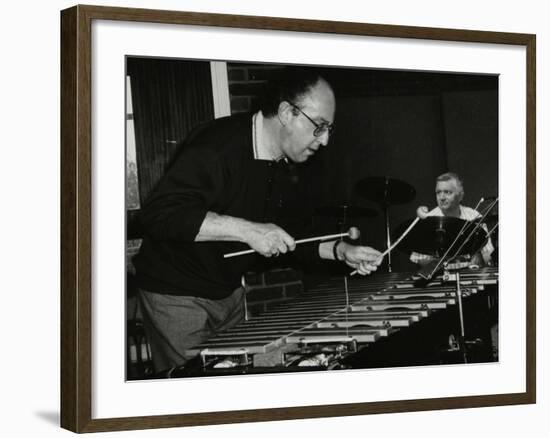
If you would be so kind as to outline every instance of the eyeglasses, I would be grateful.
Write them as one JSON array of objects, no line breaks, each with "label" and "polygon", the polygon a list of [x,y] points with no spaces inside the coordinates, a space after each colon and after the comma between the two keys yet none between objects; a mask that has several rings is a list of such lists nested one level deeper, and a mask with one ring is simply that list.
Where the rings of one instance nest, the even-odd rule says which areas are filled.
[{"label": "eyeglasses", "polygon": [[321,137],[326,131],[329,135],[332,135],[334,131],[334,124],[322,123],[320,124],[316,122],[304,112],[295,104],[293,102],[287,101],[291,106],[297,110],[311,122],[315,127],[313,134],[314,137]]}]

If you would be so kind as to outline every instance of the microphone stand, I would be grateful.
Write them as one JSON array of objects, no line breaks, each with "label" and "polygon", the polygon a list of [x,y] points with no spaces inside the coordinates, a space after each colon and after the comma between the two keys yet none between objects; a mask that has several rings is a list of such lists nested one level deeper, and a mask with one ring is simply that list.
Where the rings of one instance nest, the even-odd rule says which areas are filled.
[{"label": "microphone stand", "polygon": [[464,364],[468,363],[468,357],[466,345],[465,334],[464,314],[463,310],[462,299],[462,294],[460,280],[460,272],[456,271],[452,274],[447,271],[443,274],[442,282],[449,281],[455,281],[456,287],[456,296],[457,300],[459,317],[460,327],[460,332],[458,338],[458,345],[462,358]]},{"label": "microphone stand", "polygon": [[[476,220],[476,224],[470,232],[468,236],[449,260],[451,260],[458,256],[463,247],[467,244],[474,235],[475,232],[482,227],[483,220],[485,219],[488,214],[495,206],[499,199],[497,196],[495,199],[480,218]],[[491,233],[494,231],[495,227],[492,228]],[[482,248],[486,241],[486,238],[484,244],[480,247]],[[486,236],[489,237],[489,235]]]},{"label": "microphone stand", "polygon": [[[451,250],[455,244],[459,241],[460,237],[464,234],[466,230],[470,225],[470,221],[465,221],[465,222],[457,235],[451,244],[444,253],[439,259],[431,263],[427,264],[424,268],[420,270],[418,274],[424,279],[429,281],[438,271],[442,265],[446,264],[450,260],[451,260],[448,256]],[[482,197],[475,208],[476,210],[484,200]]]},{"label": "microphone stand", "polygon": [[[447,270],[448,263],[460,254],[461,249],[472,239],[476,231],[480,227],[483,220],[494,207],[498,201],[498,196],[487,209],[480,219],[475,225],[461,244],[451,257],[449,257],[452,248],[458,243],[460,238],[464,235],[467,229],[471,225],[471,221],[466,221],[454,240],[439,260],[429,264],[418,273],[422,277],[429,282],[442,266],[444,270],[442,277],[442,283],[450,281],[455,281],[456,287],[456,295],[460,328],[458,347],[462,357],[463,363],[468,363],[468,355],[466,346],[464,316],[462,301],[462,294],[460,280],[460,273],[456,271],[452,273]],[[474,209],[477,209],[484,200],[482,197]],[[492,234],[496,226],[491,231]]]},{"label": "microphone stand", "polygon": [[[479,220],[475,224],[472,229],[462,243],[450,258],[449,254],[453,248],[464,234],[465,234],[467,229],[474,223],[473,221],[466,221],[457,235],[451,244],[440,258],[432,263],[427,264],[425,268],[421,269],[418,274],[426,280],[430,280],[438,271],[441,267],[445,268],[449,261],[458,256],[463,248],[471,239],[480,227],[482,222],[488,214],[494,207],[498,201],[498,196],[486,210]],[[475,211],[484,200],[482,197],[475,208]]]}]

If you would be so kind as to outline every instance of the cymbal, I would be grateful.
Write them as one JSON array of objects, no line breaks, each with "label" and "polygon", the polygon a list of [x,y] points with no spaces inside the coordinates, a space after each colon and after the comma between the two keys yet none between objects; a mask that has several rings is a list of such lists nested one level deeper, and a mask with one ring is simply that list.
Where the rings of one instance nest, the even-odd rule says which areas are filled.
[{"label": "cymbal", "polygon": [[[468,237],[475,226],[476,221],[469,222],[455,217],[435,216],[431,216],[419,221],[406,237],[399,244],[398,248],[405,251],[416,251],[424,254],[435,255],[442,255],[449,247],[457,237],[467,222],[467,225],[451,252],[454,254],[462,244]],[[486,233],[483,229],[479,228],[461,250],[459,254],[471,254],[477,251],[482,245],[485,239]],[[407,220],[396,228],[393,238],[395,240],[401,236],[407,227],[411,224],[412,220]]]},{"label": "cymbal", "polygon": [[361,196],[366,199],[377,202],[384,205],[393,205],[406,203],[412,201],[416,195],[416,190],[409,184],[407,182],[392,178],[384,177],[367,177],[356,183],[355,188],[356,192]]},{"label": "cymbal", "polygon": [[373,217],[377,216],[377,212],[373,209],[365,207],[355,205],[345,204],[339,204],[335,205],[331,205],[318,207],[315,210],[318,214],[322,216],[339,218],[343,217],[350,218]]}]

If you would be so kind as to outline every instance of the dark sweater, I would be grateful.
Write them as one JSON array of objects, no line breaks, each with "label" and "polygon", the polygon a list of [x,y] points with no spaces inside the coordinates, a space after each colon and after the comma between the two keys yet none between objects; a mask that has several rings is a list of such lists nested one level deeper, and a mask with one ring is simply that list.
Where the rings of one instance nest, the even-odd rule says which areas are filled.
[{"label": "dark sweater", "polygon": [[[212,299],[220,299],[228,296],[239,285],[242,274],[252,269],[262,257],[256,254],[224,259],[223,254],[250,248],[246,244],[235,242],[193,242],[208,211],[264,223],[272,222],[280,226],[296,238],[311,236],[311,210],[308,205],[308,184],[304,166],[254,159],[253,152],[251,115],[228,117],[211,122],[192,133],[162,180],[142,208],[139,219],[144,230],[144,238],[139,254],[135,257],[138,285],[144,289],[164,294],[197,296]],[[297,245],[291,261],[312,261],[317,258],[318,244]]]}]

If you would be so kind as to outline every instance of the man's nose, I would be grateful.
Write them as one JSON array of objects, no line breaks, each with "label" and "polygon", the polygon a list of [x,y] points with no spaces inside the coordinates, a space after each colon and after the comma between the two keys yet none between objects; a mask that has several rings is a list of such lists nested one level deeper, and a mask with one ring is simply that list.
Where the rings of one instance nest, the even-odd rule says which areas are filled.
[{"label": "man's nose", "polygon": [[325,130],[319,138],[318,136],[319,142],[322,146],[327,146],[329,140],[330,135],[327,129],[326,132]]}]

